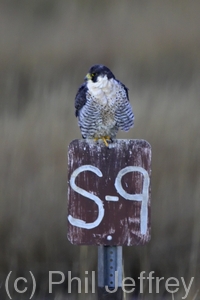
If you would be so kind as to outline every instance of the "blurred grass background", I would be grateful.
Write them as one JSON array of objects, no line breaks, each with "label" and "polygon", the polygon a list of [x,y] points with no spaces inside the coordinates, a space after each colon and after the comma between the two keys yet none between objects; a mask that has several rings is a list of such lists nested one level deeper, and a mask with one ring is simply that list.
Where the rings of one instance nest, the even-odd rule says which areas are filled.
[{"label": "blurred grass background", "polygon": [[[96,270],[96,247],[80,247],[71,245],[66,239],[67,197],[67,147],[71,140],[81,137],[74,114],[74,98],[78,88],[90,66],[99,63],[107,65],[119,79],[129,87],[130,100],[135,114],[135,127],[128,133],[120,133],[117,138],[133,138],[146,139],[152,146],[152,240],[146,247],[124,247],[125,275],[136,279],[141,271],[155,271],[155,276],[164,277],[184,277],[188,286],[191,277],[195,277],[188,300],[200,299],[199,287],[200,283],[200,135],[200,4],[199,0],[139,1],[72,1],[56,0],[12,1],[0,0],[0,214],[0,282],[4,285],[7,274],[12,269],[14,276],[22,276],[30,269],[35,276],[37,283],[37,293],[34,299],[96,299],[95,295],[75,295],[76,285],[72,295],[67,295],[67,283],[56,287],[53,295],[48,295],[48,271],[58,270],[63,272],[72,271],[72,276],[84,276],[86,270]],[[138,295],[139,299],[173,299],[161,283],[160,293],[148,294],[148,284],[143,295]],[[178,292],[174,295],[174,299],[181,299],[185,294],[182,284]],[[11,290],[17,299],[24,299],[29,293],[18,295]],[[129,295],[128,299],[136,299],[137,291],[133,295]],[[7,299],[5,295],[1,299]]]}]

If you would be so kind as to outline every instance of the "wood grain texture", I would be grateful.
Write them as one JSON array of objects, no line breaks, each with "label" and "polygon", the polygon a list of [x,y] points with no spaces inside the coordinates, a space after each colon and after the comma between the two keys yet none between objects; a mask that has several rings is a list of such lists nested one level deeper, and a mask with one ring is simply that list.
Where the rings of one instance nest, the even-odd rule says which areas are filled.
[{"label": "wood grain texture", "polygon": [[[149,183],[147,194],[147,228],[145,233],[141,233],[141,213],[142,201],[128,200],[119,193],[116,188],[116,177],[122,169],[132,166],[137,167],[141,167],[147,174],[150,179],[151,172],[151,147],[147,141],[143,140],[121,140],[117,139],[107,148],[103,143],[90,140],[75,140],[70,143],[68,153],[68,238],[70,242],[74,244],[99,245],[139,245],[147,243],[150,239],[151,226],[150,225],[150,208],[151,188]],[[126,193],[133,195],[143,195],[144,176],[141,172],[135,171],[130,171],[121,177],[121,186]],[[90,229],[73,225],[70,220],[69,215],[73,218],[93,224],[98,218],[100,207],[93,200],[89,198],[87,193],[99,199],[99,203],[102,203],[103,211],[103,216],[98,225]],[[102,176],[97,175],[93,172],[92,168],[83,166],[91,166],[99,169]],[[77,169],[81,167],[86,168],[77,175]],[[78,187],[77,191],[72,184],[72,176],[74,179],[74,184]],[[85,195],[80,195],[80,189],[86,191]]]}]

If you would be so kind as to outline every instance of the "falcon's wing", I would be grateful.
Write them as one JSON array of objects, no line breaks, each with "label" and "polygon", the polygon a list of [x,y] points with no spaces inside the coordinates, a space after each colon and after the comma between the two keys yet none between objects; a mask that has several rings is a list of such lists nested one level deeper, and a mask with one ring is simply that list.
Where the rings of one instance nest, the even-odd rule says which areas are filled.
[{"label": "falcon's wing", "polygon": [[126,88],[126,86],[119,81],[117,82],[122,86],[121,95],[121,100],[116,109],[115,114],[116,122],[118,126],[121,130],[127,131],[132,127],[134,126],[134,116],[131,105],[129,100],[128,93],[128,88]]},{"label": "falcon's wing", "polygon": [[79,116],[79,112],[82,107],[84,106],[87,100],[86,98],[87,88],[86,84],[84,82],[80,87],[76,95],[75,100],[75,116],[77,117]]},{"label": "falcon's wing", "polygon": [[118,80],[115,79],[118,83],[119,84],[124,88],[126,95],[126,97],[129,101],[128,89],[123,83]]}]

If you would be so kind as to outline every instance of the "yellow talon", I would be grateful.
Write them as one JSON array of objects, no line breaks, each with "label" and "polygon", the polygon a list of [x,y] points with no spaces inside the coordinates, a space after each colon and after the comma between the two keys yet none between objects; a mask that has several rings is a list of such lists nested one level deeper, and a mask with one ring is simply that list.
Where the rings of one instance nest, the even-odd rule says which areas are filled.
[{"label": "yellow talon", "polygon": [[107,140],[111,141],[110,140],[112,139],[108,136],[104,136],[106,137],[101,137],[97,138],[99,137],[94,138],[94,140],[95,142],[99,140],[100,139],[102,139],[104,143],[106,146],[107,147],[108,147],[108,143]]},{"label": "yellow talon", "polygon": [[103,137],[101,138],[106,146],[107,148],[108,146],[108,144],[106,140],[106,137]]},{"label": "yellow talon", "polygon": [[106,136],[104,137],[105,139],[110,141],[111,140],[110,136]]}]

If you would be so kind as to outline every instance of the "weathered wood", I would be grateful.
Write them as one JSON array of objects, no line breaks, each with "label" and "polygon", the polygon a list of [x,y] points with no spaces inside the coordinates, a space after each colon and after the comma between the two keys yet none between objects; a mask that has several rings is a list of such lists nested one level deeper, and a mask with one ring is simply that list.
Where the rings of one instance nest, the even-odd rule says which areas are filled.
[{"label": "weathered wood", "polygon": [[149,143],[143,140],[116,140],[107,148],[103,143],[86,140],[73,140],[69,146],[68,161],[68,238],[72,244],[121,245],[135,245],[144,244],[150,240],[150,198],[151,148]]}]

